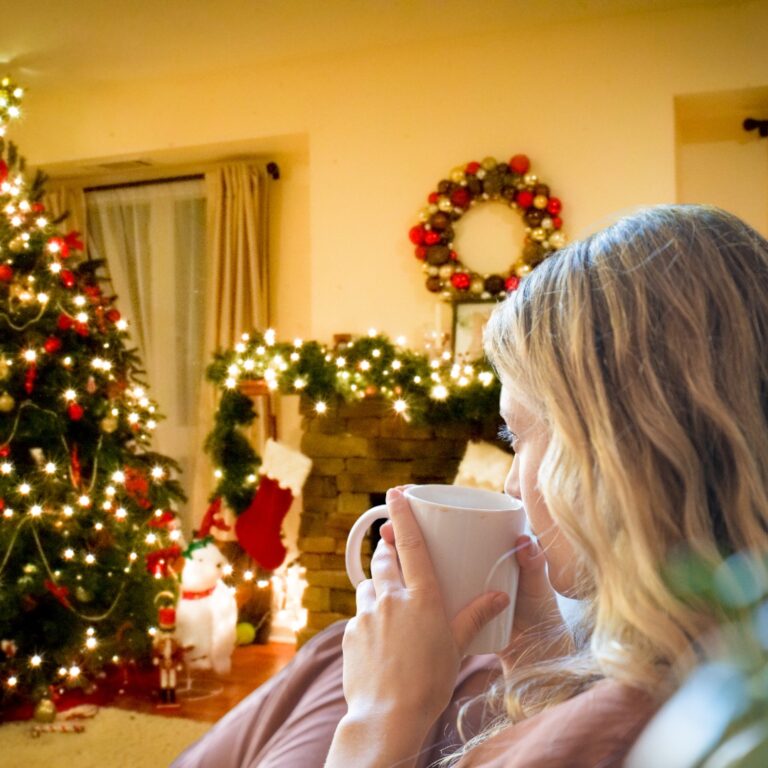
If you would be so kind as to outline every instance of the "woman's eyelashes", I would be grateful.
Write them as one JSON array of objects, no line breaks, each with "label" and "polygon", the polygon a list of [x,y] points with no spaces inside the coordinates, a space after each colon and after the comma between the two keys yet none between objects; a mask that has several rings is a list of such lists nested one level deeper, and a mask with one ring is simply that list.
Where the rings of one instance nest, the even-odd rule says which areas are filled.
[{"label": "woman's eyelashes", "polygon": [[518,441],[518,437],[515,433],[511,431],[507,425],[504,425],[499,428],[498,436],[501,440],[508,443],[514,450]]}]

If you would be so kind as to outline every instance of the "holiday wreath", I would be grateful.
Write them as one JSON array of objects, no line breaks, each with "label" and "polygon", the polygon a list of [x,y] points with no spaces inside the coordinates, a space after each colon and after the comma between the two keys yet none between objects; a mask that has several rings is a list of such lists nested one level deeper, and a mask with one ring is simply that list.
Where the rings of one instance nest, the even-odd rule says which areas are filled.
[{"label": "holiday wreath", "polygon": [[[419,214],[420,223],[410,228],[409,239],[415,246],[415,257],[420,260],[427,275],[426,286],[431,293],[442,293],[455,299],[470,298],[491,299],[517,289],[521,277],[552,253],[565,245],[566,239],[562,231],[561,200],[551,195],[550,187],[530,171],[530,159],[525,155],[517,154],[507,163],[489,157],[480,162],[471,162],[450,172],[450,178],[441,180],[428,197],[428,204]],[[471,207],[485,201],[504,201],[520,212],[526,226],[524,240],[520,255],[506,270],[492,274],[481,274],[466,266],[453,246],[455,226]]]}]

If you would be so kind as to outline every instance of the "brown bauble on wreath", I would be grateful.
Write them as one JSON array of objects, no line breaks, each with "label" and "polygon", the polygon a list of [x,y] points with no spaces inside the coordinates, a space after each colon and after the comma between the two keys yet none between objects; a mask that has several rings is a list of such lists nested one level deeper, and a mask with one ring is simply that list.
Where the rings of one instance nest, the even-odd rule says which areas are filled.
[{"label": "brown bauble on wreath", "polygon": [[[521,279],[543,260],[565,245],[566,239],[562,229],[562,201],[551,194],[550,185],[544,183],[532,172],[529,158],[523,154],[516,154],[506,164],[490,157],[455,168],[446,178],[439,181],[435,190],[428,195],[426,207],[418,213],[420,223],[410,228],[409,238],[415,247],[415,256],[423,264],[427,290],[455,300],[500,298],[517,289]],[[471,207],[490,201],[503,202],[519,212],[525,226],[525,234],[518,258],[505,270],[489,274],[478,273],[463,262],[453,245],[456,224]]]}]

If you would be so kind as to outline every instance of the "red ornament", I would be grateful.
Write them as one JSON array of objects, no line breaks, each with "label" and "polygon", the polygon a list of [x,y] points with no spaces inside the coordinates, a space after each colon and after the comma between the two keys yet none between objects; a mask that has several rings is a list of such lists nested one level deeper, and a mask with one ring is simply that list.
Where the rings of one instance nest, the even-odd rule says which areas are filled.
[{"label": "red ornament", "polygon": [[1,183],[7,180],[8,172],[8,166],[4,159],[0,158],[0,183]]},{"label": "red ornament", "polygon": [[437,192],[433,192],[429,194],[427,199],[430,204],[437,204],[437,203],[439,199],[439,195]]},{"label": "red ornament", "polygon": [[415,250],[415,254],[416,258],[422,261],[426,260],[426,255],[427,251],[426,247],[422,245],[418,245]]},{"label": "red ornament", "polygon": [[151,508],[152,505],[148,498],[149,490],[149,485],[145,476],[140,469],[130,467],[126,467],[124,471],[125,477],[124,483],[126,491],[142,508],[146,509]]},{"label": "red ornament", "polygon": [[0,281],[5,282],[9,282],[13,279],[14,272],[11,266],[7,264],[2,264],[0,267]]},{"label": "red ornament", "polygon": [[471,199],[471,195],[467,189],[463,187],[459,187],[451,193],[450,198],[453,205],[460,208],[465,208],[468,206]]},{"label": "red ornament", "polygon": [[509,163],[509,165],[512,171],[521,175],[527,173],[530,167],[530,160],[525,154],[519,154],[512,157]]},{"label": "red ornament", "polygon": [[546,207],[547,210],[551,215],[555,215],[561,212],[562,204],[559,198],[554,197],[550,197]]},{"label": "red ornament", "polygon": [[514,275],[508,277],[505,281],[505,289],[508,293],[515,291],[518,287],[520,282],[520,278]]},{"label": "red ornament", "polygon": [[111,308],[106,314],[106,318],[111,322],[116,323],[120,320],[121,316],[120,312],[115,308]]},{"label": "red ornament", "polygon": [[69,608],[71,604],[68,598],[69,592],[69,588],[63,585],[61,586],[56,585],[52,580],[47,579],[43,582],[45,587],[55,598],[59,602],[65,607]]},{"label": "red ornament", "polygon": [[441,238],[440,234],[434,230],[430,230],[425,233],[425,237],[424,241],[426,245],[434,245],[439,243]]},{"label": "red ornament", "polygon": [[62,342],[59,338],[55,336],[50,336],[44,343],[44,348],[47,353],[53,354],[59,350],[62,346]]},{"label": "red ornament", "polygon": [[558,216],[553,216],[552,219],[553,226],[556,230],[561,228],[563,223],[561,218]]},{"label": "red ornament", "polygon": [[74,444],[72,450],[70,460],[71,477],[73,484],[76,488],[80,487],[82,476],[82,469],[79,457],[79,453],[77,444]]},{"label": "red ornament", "polygon": [[72,271],[68,270],[62,270],[59,275],[61,283],[67,288],[71,288],[75,286],[76,282],[76,276]]},{"label": "red ornament", "polygon": [[7,458],[10,454],[10,448],[8,444],[3,444],[5,445],[0,446],[0,457]]},{"label": "red ornament", "polygon": [[64,236],[64,242],[68,249],[69,250],[84,251],[84,245],[79,232],[71,231]]},{"label": "red ornament", "polygon": [[73,326],[74,322],[73,318],[63,313],[58,316],[57,327],[61,330],[69,330]]},{"label": "red ornament", "polygon": [[37,367],[35,363],[31,363],[26,370],[25,375],[24,387],[27,394],[31,394],[33,390],[37,372]]},{"label": "red ornament", "polygon": [[49,250],[63,259],[69,258],[69,246],[65,239],[59,236],[55,236],[48,239]]},{"label": "red ornament", "polygon": [[169,569],[174,561],[181,557],[182,549],[177,543],[168,547],[163,548],[150,552],[145,555],[147,572],[154,575],[158,574],[163,577],[169,577]]},{"label": "red ornament", "polygon": [[79,322],[74,323],[74,328],[77,334],[82,337],[87,337],[89,332],[87,324]]},{"label": "red ornament", "polygon": [[31,207],[32,212],[36,214],[43,213],[45,210],[45,205],[40,202],[34,202]]},{"label": "red ornament", "polygon": [[84,409],[80,404],[76,403],[71,403],[68,407],[67,411],[70,419],[74,421],[78,421],[83,418],[84,413]]},{"label": "red ornament", "polygon": [[452,250],[451,250],[449,254],[449,256],[450,260],[454,261],[458,261],[458,255],[456,251]]},{"label": "red ornament", "polygon": [[477,162],[473,161],[468,163],[465,169],[465,172],[472,175],[476,175],[481,168],[481,164]]},{"label": "red ornament", "polygon": [[167,529],[172,522],[176,519],[176,516],[172,510],[167,509],[161,511],[160,514],[156,514],[151,517],[147,523],[149,527],[160,529]]},{"label": "red ornament", "polygon": [[532,192],[527,190],[520,190],[515,196],[515,200],[521,208],[529,208],[532,204],[534,196]]},{"label": "red ornament", "polygon": [[420,245],[423,244],[426,232],[423,225],[413,226],[409,231],[409,238],[412,243],[416,245]]},{"label": "red ornament", "polygon": [[470,286],[471,280],[469,273],[457,272],[450,277],[452,285],[458,290],[463,291],[467,290]]}]

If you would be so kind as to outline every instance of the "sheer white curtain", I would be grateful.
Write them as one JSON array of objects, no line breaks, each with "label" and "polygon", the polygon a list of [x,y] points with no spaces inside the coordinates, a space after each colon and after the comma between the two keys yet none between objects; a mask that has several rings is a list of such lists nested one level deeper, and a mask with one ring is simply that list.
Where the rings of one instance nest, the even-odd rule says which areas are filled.
[{"label": "sheer white curtain", "polygon": [[[129,321],[129,329],[143,361],[151,395],[166,418],[160,422],[156,431],[154,448],[179,462],[183,470],[180,480],[187,493],[191,494],[199,452],[198,405],[207,359],[204,344],[206,317],[206,188],[201,179],[135,185],[86,192],[89,256],[106,260],[120,312]],[[179,510],[187,528],[199,511],[190,508]]]}]

